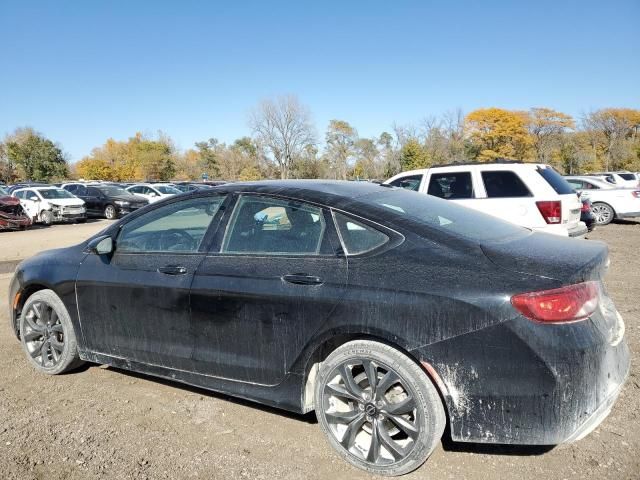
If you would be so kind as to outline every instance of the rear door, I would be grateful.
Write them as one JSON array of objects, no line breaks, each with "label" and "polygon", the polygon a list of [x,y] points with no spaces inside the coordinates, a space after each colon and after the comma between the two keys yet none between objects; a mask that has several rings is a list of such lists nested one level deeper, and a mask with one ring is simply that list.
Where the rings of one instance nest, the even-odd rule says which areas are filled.
[{"label": "rear door", "polygon": [[[16,197],[20,199],[21,204],[23,208],[31,218],[35,221],[39,214],[40,200],[38,195],[32,190],[24,190],[16,193]],[[35,198],[36,200],[32,200]]]},{"label": "rear door", "polygon": [[480,184],[479,201],[470,206],[486,213],[511,222],[518,225],[529,227],[544,226],[545,222],[538,211],[534,199],[534,195],[516,172],[512,170],[505,169],[503,170],[483,170],[479,171]]},{"label": "rear door", "polygon": [[217,239],[218,248],[208,254],[196,272],[191,292],[192,329],[195,333],[193,359],[198,373],[244,382],[273,385],[281,382],[309,340],[327,319],[344,294],[347,280],[347,262],[341,248],[330,213],[321,207],[292,200],[267,196],[243,194],[238,200],[229,221],[224,238]]}]

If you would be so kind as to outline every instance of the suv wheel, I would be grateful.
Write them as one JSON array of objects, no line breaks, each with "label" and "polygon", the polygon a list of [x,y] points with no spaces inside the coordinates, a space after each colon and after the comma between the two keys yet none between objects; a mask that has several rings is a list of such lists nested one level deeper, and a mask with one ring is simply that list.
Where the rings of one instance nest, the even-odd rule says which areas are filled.
[{"label": "suv wheel", "polygon": [[321,366],[315,390],[315,410],[320,425],[332,446],[343,458],[356,467],[380,475],[401,475],[414,470],[424,463],[440,441],[445,427],[446,419],[443,405],[436,389],[424,371],[412,360],[394,348],[377,342],[360,340],[347,343],[331,353]]},{"label": "suv wheel", "polygon": [[596,202],[592,204],[592,212],[598,225],[607,225],[615,218],[615,214],[611,206],[605,203],[600,202]]}]

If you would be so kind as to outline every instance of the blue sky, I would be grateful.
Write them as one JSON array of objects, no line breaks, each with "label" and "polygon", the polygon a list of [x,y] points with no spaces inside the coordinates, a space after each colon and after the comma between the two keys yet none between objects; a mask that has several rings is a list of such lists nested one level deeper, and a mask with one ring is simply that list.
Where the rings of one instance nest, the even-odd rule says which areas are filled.
[{"label": "blue sky", "polygon": [[425,117],[460,108],[467,112],[479,107],[496,106],[511,109],[548,106],[577,116],[591,109],[612,106],[640,108],[640,1],[546,1],[526,2],[344,1],[292,2],[98,1],[0,1],[0,137],[19,126],[30,125],[61,144],[74,162],[111,137],[124,140],[138,131],[153,134],[160,129],[172,137],[181,149],[192,147],[194,142],[212,137],[228,142],[249,133],[247,114],[262,98],[294,93],[311,109],[320,140],[330,119],[345,119],[358,129],[361,136],[373,136],[398,124],[416,123]]}]

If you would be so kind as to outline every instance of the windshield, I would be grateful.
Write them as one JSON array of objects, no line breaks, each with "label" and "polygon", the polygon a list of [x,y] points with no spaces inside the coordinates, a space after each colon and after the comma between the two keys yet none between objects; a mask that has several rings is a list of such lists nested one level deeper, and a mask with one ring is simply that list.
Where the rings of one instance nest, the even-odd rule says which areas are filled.
[{"label": "windshield", "polygon": [[9,193],[7,189],[2,186],[0,186],[0,195],[9,195]]},{"label": "windshield", "polygon": [[457,204],[421,193],[399,188],[395,188],[383,193],[377,193],[363,197],[377,205],[382,207],[399,215],[435,228],[465,237],[478,242],[494,240],[498,240],[516,235],[526,234],[530,230]]},{"label": "windshield", "polygon": [[183,193],[181,191],[173,187],[164,185],[154,185],[154,188],[162,194],[169,194],[171,195]]},{"label": "windshield", "polygon": [[77,198],[67,191],[63,189],[47,189],[45,190],[39,190],[40,195],[45,199],[58,199]]},{"label": "windshield", "polygon": [[111,197],[112,196],[132,196],[132,194],[122,188],[114,186],[100,186],[96,188],[106,195]]}]

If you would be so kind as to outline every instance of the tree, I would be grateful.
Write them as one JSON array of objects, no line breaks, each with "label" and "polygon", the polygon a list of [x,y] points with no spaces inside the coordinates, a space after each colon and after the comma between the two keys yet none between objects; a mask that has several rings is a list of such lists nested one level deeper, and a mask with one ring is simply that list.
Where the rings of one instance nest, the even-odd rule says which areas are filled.
[{"label": "tree", "polygon": [[19,176],[25,179],[37,181],[47,181],[58,178],[64,178],[68,172],[68,164],[60,147],[56,144],[31,128],[19,128],[5,139],[4,154],[7,160],[8,171],[17,168]]},{"label": "tree", "polygon": [[589,113],[583,120],[583,127],[592,133],[592,145],[596,154],[601,153],[603,157],[603,165],[605,170],[623,168],[628,164],[635,162],[635,149],[640,127],[640,110],[621,108],[606,108]]},{"label": "tree", "polygon": [[334,119],[330,121],[325,137],[326,145],[326,154],[330,164],[333,174],[333,178],[346,180],[349,166],[349,162],[354,153],[354,147],[358,137],[357,132],[348,122]]},{"label": "tree", "polygon": [[413,138],[406,141],[400,152],[400,163],[403,171],[426,168],[432,163],[430,160],[426,151],[422,144],[417,139]]},{"label": "tree", "polygon": [[75,173],[80,179],[91,180],[114,180],[114,172],[112,167],[106,160],[95,158],[85,157],[75,165]]},{"label": "tree", "polygon": [[280,169],[280,175],[282,179],[288,178],[290,169],[294,160],[303,150],[307,145],[315,143],[315,137],[308,109],[301,104],[295,96],[289,95],[270,100],[263,100],[250,116],[249,124],[257,140],[265,146]]},{"label": "tree", "polygon": [[218,155],[217,148],[220,145],[217,139],[212,137],[207,141],[196,142],[195,146],[197,149],[204,167],[206,167],[206,171],[201,172],[206,173],[214,177],[219,175]]},{"label": "tree", "polygon": [[[529,111],[528,120],[528,130],[532,138],[532,145],[535,155],[537,161],[543,163],[549,163],[554,149],[560,147],[560,140],[567,130],[576,128],[572,117],[566,114],[547,108],[533,108]],[[566,154],[567,145],[564,145]]]},{"label": "tree", "polygon": [[488,108],[486,109],[479,109],[469,113],[465,119],[465,129],[471,141],[479,151],[478,160],[489,161],[502,157],[523,160],[527,156],[527,151],[531,144],[531,140],[526,127],[527,113],[509,111],[497,108]]}]

